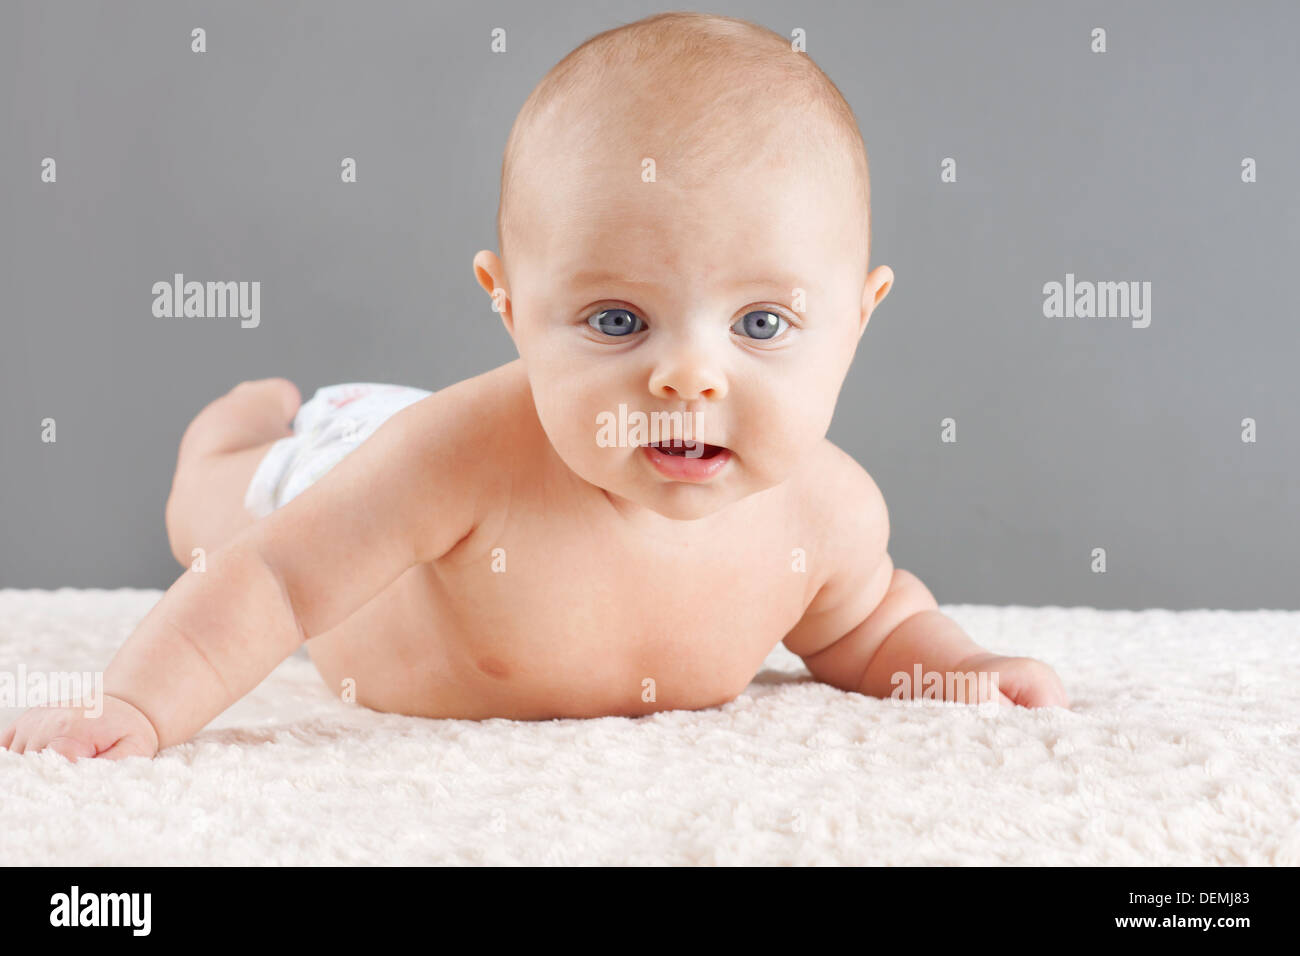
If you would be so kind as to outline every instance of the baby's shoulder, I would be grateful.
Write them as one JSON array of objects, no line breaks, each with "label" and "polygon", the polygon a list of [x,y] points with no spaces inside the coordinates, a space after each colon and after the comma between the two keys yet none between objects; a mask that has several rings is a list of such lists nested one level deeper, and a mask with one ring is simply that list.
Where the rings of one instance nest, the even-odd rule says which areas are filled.
[{"label": "baby's shoulder", "polygon": [[527,381],[517,361],[439,389],[413,406],[402,422],[408,437],[418,446],[436,448],[444,452],[463,453],[480,461],[492,462],[492,451],[511,444],[522,421],[526,421],[532,406],[527,390]]},{"label": "baby's shoulder", "polygon": [[822,439],[811,467],[802,470],[795,491],[803,518],[824,550],[833,558],[883,553],[887,547],[890,531],[888,511],[882,492],[869,473],[851,456],[828,439]]},{"label": "baby's shoulder", "polygon": [[476,512],[492,500],[494,491],[510,481],[509,466],[520,441],[520,432],[531,408],[526,379],[510,364],[441,388],[395,415],[385,427],[394,429],[389,442],[401,453],[386,463],[410,470],[413,484],[443,498],[450,494],[477,501]]}]

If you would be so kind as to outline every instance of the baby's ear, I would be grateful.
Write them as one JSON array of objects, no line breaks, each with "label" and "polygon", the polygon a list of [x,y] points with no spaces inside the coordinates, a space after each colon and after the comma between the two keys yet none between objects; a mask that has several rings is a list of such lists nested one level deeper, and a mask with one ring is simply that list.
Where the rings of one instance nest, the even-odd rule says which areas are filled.
[{"label": "baby's ear", "polygon": [[493,310],[500,314],[508,332],[513,335],[513,316],[511,312],[509,294],[505,286],[505,277],[504,268],[498,257],[492,251],[484,250],[477,253],[473,261],[473,266],[476,280],[491,297]]},{"label": "baby's ear", "polygon": [[868,274],[865,284],[862,301],[859,336],[864,332],[871,315],[874,310],[884,299],[892,288],[895,276],[889,266],[879,266]]}]

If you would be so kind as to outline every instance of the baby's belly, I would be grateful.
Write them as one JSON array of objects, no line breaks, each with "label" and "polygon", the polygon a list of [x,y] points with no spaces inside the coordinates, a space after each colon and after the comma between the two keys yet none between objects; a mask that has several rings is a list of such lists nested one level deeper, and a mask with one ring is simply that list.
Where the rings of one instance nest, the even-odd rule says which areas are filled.
[{"label": "baby's belly", "polygon": [[321,676],[334,693],[380,711],[430,717],[473,719],[550,719],[567,717],[634,716],[670,709],[698,709],[722,705],[744,690],[768,654],[798,620],[794,609],[747,619],[740,601],[734,611],[714,605],[707,621],[668,622],[650,620],[644,608],[632,614],[616,605],[578,607],[552,594],[531,602],[524,594],[507,603],[475,590],[452,589],[428,566],[413,568],[343,624],[308,641],[307,648]]}]

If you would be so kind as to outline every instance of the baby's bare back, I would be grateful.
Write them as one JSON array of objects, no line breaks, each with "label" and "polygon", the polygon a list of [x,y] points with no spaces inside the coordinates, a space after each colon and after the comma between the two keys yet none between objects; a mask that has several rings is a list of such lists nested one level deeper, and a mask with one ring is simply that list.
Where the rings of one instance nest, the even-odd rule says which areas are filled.
[{"label": "baby's bare back", "polygon": [[[797,488],[787,484],[749,497],[704,520],[674,521],[649,513],[630,520],[598,489],[569,472],[551,450],[533,411],[519,362],[467,382],[455,399],[463,414],[481,415],[478,432],[487,437],[470,453],[491,456],[477,463],[489,475],[475,528],[443,557],[414,566],[343,623],[307,642],[308,651],[327,684],[337,693],[354,690],[357,702],[375,709],[431,717],[536,719],[644,714],[658,710],[718,706],[743,691],[775,645],[798,623],[816,590],[819,576],[808,571],[809,530],[802,526]],[[418,428],[419,414],[409,414],[400,427]]]}]

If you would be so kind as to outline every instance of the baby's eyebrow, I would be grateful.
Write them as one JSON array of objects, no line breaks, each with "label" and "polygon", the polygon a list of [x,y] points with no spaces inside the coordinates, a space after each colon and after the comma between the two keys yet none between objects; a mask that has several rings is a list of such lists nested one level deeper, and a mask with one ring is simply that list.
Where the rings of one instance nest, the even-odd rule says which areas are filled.
[{"label": "baby's eyebrow", "polygon": [[583,285],[609,283],[617,283],[627,285],[655,285],[652,281],[622,275],[615,272],[586,270],[578,272],[570,276],[570,283],[574,285]]},{"label": "baby's eyebrow", "polygon": [[[787,291],[807,286],[796,277],[780,273],[758,277],[721,280],[715,284],[725,289],[751,288],[755,287],[778,288]],[[570,284],[577,286],[612,283],[625,285],[653,287],[659,285],[654,281],[603,270],[585,270],[574,273],[570,278]]]}]

